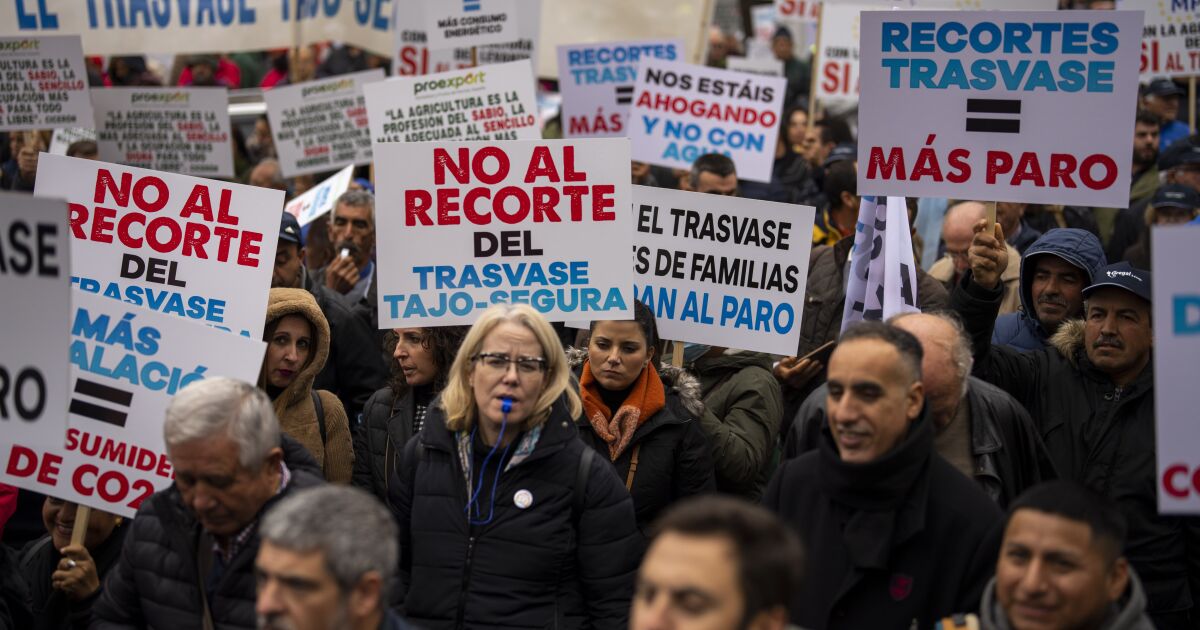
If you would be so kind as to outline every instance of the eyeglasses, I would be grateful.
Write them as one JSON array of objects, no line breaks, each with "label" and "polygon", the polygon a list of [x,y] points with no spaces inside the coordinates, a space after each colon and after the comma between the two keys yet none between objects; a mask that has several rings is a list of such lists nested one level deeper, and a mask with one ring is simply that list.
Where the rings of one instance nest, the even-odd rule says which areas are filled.
[{"label": "eyeglasses", "polygon": [[548,365],[546,359],[538,357],[510,357],[506,355],[497,353],[478,353],[472,359],[491,372],[498,374],[507,373],[510,364],[516,364],[518,376],[526,376],[546,372]]}]

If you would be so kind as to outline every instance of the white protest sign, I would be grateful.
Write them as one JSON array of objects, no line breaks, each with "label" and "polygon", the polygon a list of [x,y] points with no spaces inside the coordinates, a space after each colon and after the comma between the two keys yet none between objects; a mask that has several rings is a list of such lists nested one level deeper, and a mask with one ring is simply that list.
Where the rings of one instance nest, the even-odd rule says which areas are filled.
[{"label": "white protest sign", "polygon": [[424,16],[429,49],[480,46],[514,41],[519,38],[517,31],[519,19],[516,0],[419,0]]},{"label": "white protest sign", "polygon": [[1128,206],[1131,165],[1128,154],[1136,103],[1141,25],[1140,12],[1102,11],[981,13],[888,11],[862,13],[863,57],[859,129],[858,190],[861,195],[932,197],[1109,207]]},{"label": "white protest sign", "polygon": [[338,197],[347,190],[353,178],[353,165],[344,168],[304,193],[287,202],[283,210],[296,217],[300,226],[304,226],[331,211]]},{"label": "white protest sign", "polygon": [[1118,10],[1140,10],[1144,12],[1144,25],[1141,44],[1142,52],[1139,70],[1143,81],[1164,77],[1173,78],[1200,75],[1200,3],[1175,1],[1169,2],[1158,0],[1121,0],[1118,4]]},{"label": "white protest sign", "polygon": [[96,128],[100,159],[120,164],[177,173],[215,177],[234,177],[227,89],[223,88],[104,88],[91,90],[93,104],[96,111]]},{"label": "white protest sign", "polygon": [[381,143],[476,140],[531,139],[541,137],[530,61],[524,60],[505,64],[460,70],[417,77],[400,77],[366,85],[364,89],[372,142],[377,145]]},{"label": "white protest sign", "polygon": [[154,171],[89,160],[44,154],[39,159],[34,195],[67,199],[70,209],[72,282],[85,291],[232,331],[253,338],[261,338],[283,204],[282,191]]},{"label": "white protest sign", "polygon": [[774,58],[754,57],[726,56],[726,67],[728,70],[768,76],[783,76],[784,68],[784,62]]},{"label": "white protest sign", "polygon": [[47,447],[60,447],[65,437],[69,380],[67,362],[69,341],[67,334],[71,301],[70,254],[66,203],[60,200],[38,199],[22,194],[0,193],[0,294],[6,296],[0,303],[0,319],[5,329],[0,336],[0,436],[19,436],[27,443]]},{"label": "white protest sign", "polygon": [[283,86],[266,91],[263,96],[283,175],[289,177],[329,170],[347,164],[368,164],[372,158],[366,108],[362,90],[364,85],[384,80],[384,71],[376,69],[333,77],[292,86]]},{"label": "white protest sign", "polygon": [[383,248],[378,252],[380,328],[472,324],[483,310],[495,303],[528,303],[551,321],[632,317],[632,270],[627,256],[632,244],[628,139],[605,139],[446,143],[387,143],[374,147],[378,178],[377,231],[380,242],[405,243],[404,247]]},{"label": "white protest sign", "polygon": [[96,134],[94,129],[86,128],[62,128],[55,129],[47,152],[52,154],[61,155],[66,155],[70,145],[77,141],[86,140],[96,142]]},{"label": "white protest sign", "polygon": [[1200,292],[1196,280],[1196,269],[1200,267],[1200,227],[1190,226],[1151,227],[1153,319],[1156,341],[1153,354],[1157,465],[1159,482],[1158,509],[1161,514],[1200,514],[1200,425],[1196,421],[1196,411],[1200,406],[1200,391],[1195,384],[1195,367],[1200,364]]},{"label": "white protest sign", "polygon": [[81,35],[84,52],[90,55],[140,55],[148,53],[199,53],[291,48],[305,44],[329,41],[344,41],[386,55],[390,50],[392,13],[402,4],[399,0],[314,1],[242,0],[178,2],[134,0],[102,1],[54,0],[17,0],[0,5],[0,36],[25,37],[43,35]]},{"label": "white protest sign", "polygon": [[772,353],[788,353],[799,344],[814,213],[813,207],[639,186],[633,186],[633,204],[636,226],[634,247],[635,295],[655,313],[661,338]]},{"label": "white protest sign", "polygon": [[688,169],[696,158],[707,153],[720,153],[731,157],[736,165],[738,178],[764,182],[770,181],[786,81],[780,77],[768,77],[656,59],[642,59],[630,114],[629,135],[633,144],[633,159],[672,168]]},{"label": "white protest sign", "polygon": [[538,59],[538,46],[542,0],[517,0],[516,11],[518,16],[515,41],[470,48],[444,48],[432,49],[428,46],[423,9],[420,3],[412,3],[406,6],[403,16],[399,16],[393,44],[393,74],[397,76],[417,76],[483,65],[497,64],[529,59],[536,74]]},{"label": "white protest sign", "polygon": [[850,259],[850,274],[847,283],[841,330],[845,330],[855,323],[865,320],[881,321],[899,314],[918,311],[916,270],[906,204],[904,198],[890,197],[883,200],[864,196],[861,200],[854,243]]},{"label": "white protest sign", "polygon": [[820,14],[821,4],[820,0],[774,0],[774,5],[777,18],[781,20],[788,20],[800,22],[815,22]]},{"label": "white protest sign", "polygon": [[58,333],[69,343],[70,383],[68,427],[57,445],[45,448],[8,431],[0,437],[0,461],[5,462],[0,482],[131,518],[144,499],[172,484],[172,468],[166,454],[162,428],[166,409],[174,394],[192,382],[220,375],[254,383],[261,367],[265,345],[260,339],[249,339],[81,291],[73,291],[67,312],[69,326]]},{"label": "white protest sign", "polygon": [[559,88],[562,95],[562,129],[564,137],[627,137],[626,127],[639,61],[650,57],[671,61],[683,59],[682,40],[671,40],[567,45],[558,47]]},{"label": "white protest sign", "polygon": [[[518,39],[495,44],[480,46],[475,49],[475,60],[477,66],[491,65],[529,59],[536,79],[539,61],[538,52],[540,33],[542,0],[516,0],[515,11],[517,17],[516,34]],[[458,55],[465,53],[469,59],[470,50],[459,49]]]},{"label": "white protest sign", "polygon": [[0,130],[30,130],[65,127],[88,126],[93,125],[93,111],[88,92],[88,77],[78,36],[46,36],[28,37],[0,37]]}]

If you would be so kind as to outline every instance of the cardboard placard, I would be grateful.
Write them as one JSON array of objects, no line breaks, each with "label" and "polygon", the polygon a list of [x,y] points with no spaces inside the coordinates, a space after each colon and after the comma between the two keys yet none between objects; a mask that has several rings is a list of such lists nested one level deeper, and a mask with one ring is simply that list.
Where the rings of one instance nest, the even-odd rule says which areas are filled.
[{"label": "cardboard placard", "polygon": [[628,136],[626,127],[639,63],[644,58],[654,58],[674,61],[683,59],[683,49],[681,39],[648,41],[567,45],[558,47],[559,86],[562,97],[562,128],[564,137],[624,137]]},{"label": "cardboard placard", "polygon": [[364,93],[373,144],[409,142],[533,139],[541,136],[530,61],[524,60],[506,64],[446,72],[418,77],[399,77],[365,86]]},{"label": "cardboard placard", "polygon": [[500,64],[529,59],[536,75],[539,60],[538,47],[542,0],[517,0],[516,9],[518,16],[515,41],[469,48],[445,48],[431,49],[427,44],[426,25],[422,5],[413,2],[398,19],[393,49],[393,76],[418,76],[483,65]]},{"label": "cardboard placard", "polygon": [[517,31],[519,19],[516,0],[420,0],[421,8],[424,13],[425,29],[430,49],[480,46],[514,41],[519,38]]},{"label": "cardboard placard", "polygon": [[238,333],[253,338],[261,338],[283,204],[282,191],[136,168],[90,160],[43,154],[39,160],[34,195],[66,199],[70,208],[72,282],[82,290]]},{"label": "cardboard placard", "polygon": [[93,111],[88,92],[88,78],[79,37],[43,35],[27,37],[0,37],[0,130],[31,130],[66,127],[89,126],[93,125]]},{"label": "cardboard placard", "polygon": [[815,209],[811,207],[633,185],[635,297],[646,303],[656,315],[660,338],[778,354],[791,354],[799,342]]},{"label": "cardboard placard", "polygon": [[754,57],[726,56],[726,68],[733,71],[743,72],[762,75],[779,77],[783,76],[784,66],[783,62],[772,57]]},{"label": "cardboard placard", "polygon": [[284,210],[296,217],[300,226],[304,226],[332,211],[338,197],[347,190],[353,178],[354,166],[348,166],[302,194],[294,198],[286,203]]},{"label": "cardboard placard", "polygon": [[770,182],[786,81],[779,77],[768,77],[656,59],[642,59],[630,114],[629,135],[633,144],[633,159],[672,168],[688,169],[698,156],[708,153],[720,153],[730,156],[736,165],[738,178],[764,182]]},{"label": "cardboard placard", "polygon": [[96,141],[96,134],[94,129],[88,128],[63,128],[55,130],[52,136],[51,142],[47,152],[52,154],[61,155],[66,155],[70,145],[77,141],[85,140]]},{"label": "cardboard placard", "polygon": [[384,80],[384,70],[377,69],[337,76],[292,86],[283,86],[266,91],[263,96],[282,173],[286,177],[325,171],[348,164],[356,165],[370,163],[371,149],[363,85]]},{"label": "cardboard placard", "polygon": [[787,20],[801,22],[815,22],[820,14],[822,2],[819,0],[774,0],[774,5],[777,18],[783,20]]},{"label": "cardboard placard", "polygon": [[1139,68],[1142,81],[1148,81],[1154,78],[1182,78],[1200,74],[1200,53],[1195,52],[1200,46],[1197,37],[1200,33],[1200,4],[1189,2],[1164,2],[1157,0],[1120,0],[1117,9],[1126,10],[1140,10],[1144,12],[1144,25],[1142,37],[1142,52]]},{"label": "cardboard placard", "polygon": [[223,88],[104,88],[91,90],[93,104],[96,111],[96,128],[100,159],[120,164],[176,173],[214,177],[234,177],[227,89]]},{"label": "cardboard placard", "polygon": [[627,257],[632,243],[629,190],[628,139],[589,139],[452,143],[385,143],[374,147],[378,174],[376,216],[379,242],[405,243],[405,247],[383,248],[378,253],[379,327],[470,325],[491,303],[528,303],[552,321],[598,317],[629,318],[632,313],[632,271]]},{"label": "cardboard placard", "polygon": [[69,376],[66,361],[70,341],[64,333],[68,329],[71,301],[70,256],[66,203],[59,200],[39,199],[22,194],[0,193],[0,293],[7,297],[0,301],[0,322],[4,322],[4,332],[0,336],[0,435],[21,434],[28,443],[43,447],[62,446],[66,428]]},{"label": "cardboard placard", "polygon": [[862,13],[862,97],[859,110],[858,189],[860,195],[912,196],[1110,207],[1128,206],[1131,170],[1129,144],[1133,129],[1142,13],[1120,11],[1024,12],[987,13],[887,11]]},{"label": "cardboard placard", "polygon": [[263,340],[230,335],[187,321],[81,291],[73,291],[68,328],[59,333],[69,342],[70,410],[65,440],[52,447],[38,446],[23,432],[6,432],[0,438],[0,482],[131,518],[144,499],[172,484],[173,469],[166,455],[162,428],[168,404],[176,392],[194,381],[222,375],[254,383],[261,368],[265,346]]}]

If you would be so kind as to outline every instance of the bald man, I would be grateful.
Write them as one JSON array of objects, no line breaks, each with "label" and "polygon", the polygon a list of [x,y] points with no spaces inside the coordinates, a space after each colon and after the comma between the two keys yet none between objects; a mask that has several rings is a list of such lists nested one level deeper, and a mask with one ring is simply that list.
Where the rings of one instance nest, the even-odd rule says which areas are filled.
[{"label": "bald man", "polygon": [[[943,283],[948,291],[953,291],[954,286],[961,281],[964,273],[969,269],[968,252],[974,234],[973,225],[988,214],[984,203],[976,201],[961,201],[950,205],[943,220],[942,239],[945,245],[945,255],[928,270],[929,275]],[[1011,265],[1001,278],[1004,288],[1004,295],[1000,309],[1001,314],[1017,312],[1020,306],[1019,285],[1020,275],[1019,268],[1015,269]],[[1007,248],[1012,260],[1020,260],[1020,255],[1010,244]]]}]

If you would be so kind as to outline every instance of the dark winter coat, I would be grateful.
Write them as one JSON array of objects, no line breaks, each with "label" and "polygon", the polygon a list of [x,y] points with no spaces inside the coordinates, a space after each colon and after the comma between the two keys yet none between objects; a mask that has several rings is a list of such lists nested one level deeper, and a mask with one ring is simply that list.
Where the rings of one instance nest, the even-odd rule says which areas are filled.
[{"label": "dark winter coat", "polygon": [[389,481],[392,477],[404,447],[413,436],[413,419],[415,411],[414,397],[411,389],[397,401],[391,387],[384,387],[371,396],[363,410],[362,421],[354,432],[354,445],[355,459],[351,484],[373,493],[382,500],[387,500]]},{"label": "dark winter coat", "polygon": [[1065,322],[1052,340],[1051,348],[1023,353],[989,343],[1000,294],[973,283],[969,273],[951,297],[974,341],[975,374],[1007,391],[1029,410],[1061,478],[1082,482],[1116,501],[1129,522],[1126,556],[1138,572],[1147,593],[1150,614],[1195,611],[1200,592],[1200,518],[1158,516],[1156,498],[1157,479],[1152,361],[1132,383],[1117,388],[1109,377],[1090,362],[1083,345],[1083,322]]},{"label": "dark winter coat", "polygon": [[[119,559],[106,578],[99,598],[93,606],[93,630],[114,630],[123,628],[202,629],[202,601],[198,583],[197,546],[201,538],[201,526],[183,504],[178,489],[173,485],[145,499],[131,523]],[[218,584],[207,596],[214,624],[220,629],[256,629],[254,560],[260,545],[257,531],[235,556]],[[319,466],[303,446],[284,435],[284,459],[291,472],[291,480],[287,487],[264,504],[259,516],[279,500],[297,490],[324,483]]]},{"label": "dark winter coat", "polygon": [[[462,440],[445,427],[445,414],[436,398],[419,433],[406,448],[391,496],[400,529],[402,578],[407,587],[404,611],[412,624],[427,628],[625,628],[642,541],[637,529],[632,501],[610,464],[592,455],[585,488],[577,488],[584,445],[563,400],[558,401],[530,453],[501,473],[495,494],[494,519],[489,525],[471,526],[467,518],[468,491],[460,455]],[[532,502],[525,510],[515,506],[514,495],[522,489],[532,495]],[[576,514],[576,492],[584,493]]]},{"label": "dark winter coat", "polygon": [[370,396],[385,384],[388,374],[381,348],[376,336],[359,317],[326,287],[316,284],[311,274],[305,269],[302,280],[304,288],[312,294],[330,326],[330,343],[329,356],[324,367],[317,375],[313,387],[318,390],[327,390],[337,394],[353,427]]},{"label": "dark winter coat", "polygon": [[1018,350],[1037,350],[1049,345],[1049,334],[1038,320],[1032,293],[1032,285],[1036,269],[1033,258],[1040,255],[1051,254],[1059,257],[1084,271],[1084,285],[1088,286],[1092,277],[1108,263],[1099,239],[1095,235],[1085,230],[1069,228],[1061,228],[1048,231],[1043,236],[1030,246],[1021,259],[1019,289],[1021,308],[1018,312],[1001,315],[996,321],[991,343],[1008,346]]},{"label": "dark winter coat", "polygon": [[28,543],[22,550],[20,571],[29,587],[34,624],[31,628],[35,630],[53,630],[86,629],[91,621],[91,607],[102,591],[105,577],[117,560],[129,525],[123,525],[115,528],[107,539],[89,552],[95,565],[102,587],[85,600],[75,601],[67,597],[63,592],[53,589],[51,582],[52,575],[57,569],[62,557],[49,535]]},{"label": "dark winter coat", "polygon": [[806,549],[804,586],[793,595],[792,622],[814,630],[930,628],[936,619],[958,612],[975,610],[988,579],[992,576],[1002,531],[1002,514],[995,504],[974,484],[933,451],[933,431],[927,418],[916,421],[905,440],[875,461],[858,465],[843,463],[827,428],[816,450],[784,462],[769,485],[763,502],[799,533]]},{"label": "dark winter coat", "polygon": [[[716,490],[713,464],[708,437],[699,421],[704,409],[698,380],[680,368],[664,365],[658,370],[666,392],[666,406],[636,429],[629,444],[612,464],[620,480],[626,483],[632,497],[639,529],[645,534],[657,516],[674,502],[687,497]],[[609,460],[608,444],[597,436],[589,421],[583,417],[576,421],[582,440],[594,448],[602,459]],[[572,365],[580,369],[587,356],[585,351],[573,349],[567,353]],[[639,446],[638,463],[629,487],[629,474],[634,448]]]},{"label": "dark winter coat", "polygon": [[[970,377],[966,403],[969,409],[971,450],[974,462],[974,480],[1000,508],[1004,509],[1025,490],[1041,482],[1058,478],[1053,465],[1027,411],[1004,391],[980,379]],[[827,386],[822,384],[803,404],[785,441],[784,456],[790,459],[816,449],[827,424],[825,409]]]}]

